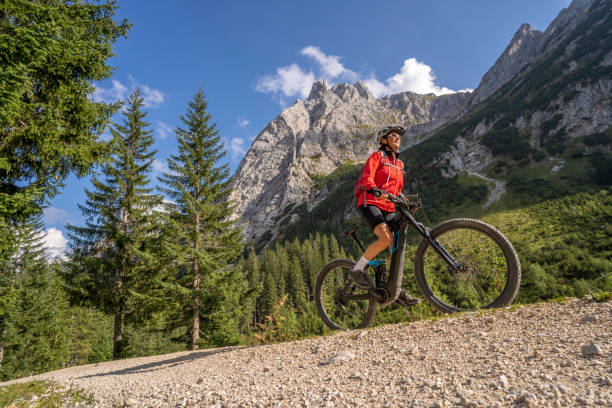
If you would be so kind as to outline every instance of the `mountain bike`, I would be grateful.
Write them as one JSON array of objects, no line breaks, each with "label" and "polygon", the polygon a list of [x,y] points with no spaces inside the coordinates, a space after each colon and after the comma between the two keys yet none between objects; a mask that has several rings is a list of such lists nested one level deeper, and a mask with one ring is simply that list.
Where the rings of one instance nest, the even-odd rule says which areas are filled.
[{"label": "mountain bike", "polygon": [[[417,287],[424,298],[437,310],[447,313],[508,306],[514,299],[520,286],[521,266],[516,251],[508,239],[496,228],[479,220],[462,218],[445,221],[431,229],[416,220],[413,215],[421,206],[420,200],[410,201],[403,195],[395,196],[389,194],[389,199],[396,207],[397,227],[392,241],[390,265],[388,274],[385,261],[377,259],[368,262],[365,270],[373,276],[374,288],[360,290],[348,277],[348,272],[356,265],[354,261],[347,259],[336,259],[326,265],[318,276],[315,288],[315,299],[318,311],[325,324],[333,330],[356,329],[367,327],[372,323],[378,308],[391,304],[398,298],[402,285],[408,227],[412,227],[423,237],[414,256],[414,271]],[[357,237],[357,226],[345,232],[364,252],[364,247]]]}]

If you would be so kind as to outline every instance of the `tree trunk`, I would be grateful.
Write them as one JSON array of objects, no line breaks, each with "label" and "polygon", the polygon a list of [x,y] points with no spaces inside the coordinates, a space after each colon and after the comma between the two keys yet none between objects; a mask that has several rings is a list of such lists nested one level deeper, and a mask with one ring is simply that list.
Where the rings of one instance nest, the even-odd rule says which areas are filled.
[{"label": "tree trunk", "polygon": [[[113,359],[120,359],[122,356],[122,331],[123,309],[123,279],[127,266],[125,251],[122,256],[120,269],[117,272],[117,277],[116,288],[118,299],[118,309],[115,313],[114,320],[113,349]],[[129,220],[127,208],[124,208],[122,224],[124,234],[127,238],[128,230],[128,224]],[[128,207],[129,205],[129,197],[125,198]]]},{"label": "tree trunk", "polygon": [[114,320],[114,326],[113,347],[113,359],[120,359],[122,356],[122,308],[120,305],[119,310],[115,313]]},{"label": "tree trunk", "polygon": [[4,352],[4,341],[2,340],[4,336],[5,330],[5,320],[3,316],[0,316],[0,368],[1,370],[3,360]]},{"label": "tree trunk", "polygon": [[194,265],[194,277],[193,286],[194,290],[193,305],[193,317],[192,340],[192,350],[198,350],[199,333],[200,329],[199,324],[199,310],[200,312],[199,296],[197,292],[199,290],[200,282],[198,270],[198,265],[197,260]]},{"label": "tree trunk", "polygon": [[[193,316],[192,339],[192,350],[197,350],[199,346],[198,346],[200,326],[199,316],[200,310],[199,295],[200,283],[199,264],[196,258],[193,263],[193,288],[194,292],[193,303]],[[199,236],[200,220],[199,213],[196,213],[195,219],[196,237],[194,245],[195,252],[197,253],[199,245],[198,246]]]}]

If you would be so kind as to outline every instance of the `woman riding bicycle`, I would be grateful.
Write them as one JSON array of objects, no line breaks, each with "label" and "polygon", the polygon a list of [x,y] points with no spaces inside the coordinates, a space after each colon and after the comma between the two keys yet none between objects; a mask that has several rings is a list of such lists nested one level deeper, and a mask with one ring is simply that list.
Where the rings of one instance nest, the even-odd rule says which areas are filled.
[{"label": "woman riding bicycle", "polygon": [[[381,147],[369,157],[364,166],[361,175],[361,191],[358,198],[358,211],[373,230],[378,239],[367,247],[363,255],[349,273],[349,278],[361,289],[374,288],[370,275],[364,269],[369,261],[373,259],[387,247],[391,250],[392,239],[395,228],[395,205],[387,200],[388,194],[399,195],[403,187],[403,164],[398,155],[401,137],[406,130],[401,126],[386,126],[377,133],[377,139]],[[411,306],[419,303],[420,299],[411,297],[402,289],[397,302],[404,306]]]}]

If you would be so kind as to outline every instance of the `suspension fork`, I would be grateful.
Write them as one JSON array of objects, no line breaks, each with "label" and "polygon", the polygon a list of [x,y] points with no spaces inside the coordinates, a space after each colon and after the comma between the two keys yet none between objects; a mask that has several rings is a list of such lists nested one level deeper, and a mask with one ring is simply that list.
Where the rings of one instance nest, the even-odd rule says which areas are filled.
[{"label": "suspension fork", "polygon": [[462,268],[448,252],[443,245],[431,237],[430,233],[430,229],[426,227],[421,223],[417,221],[408,211],[403,210],[402,212],[405,217],[409,220],[412,225],[427,241],[430,245],[441,257],[447,264],[451,269],[457,270]]}]

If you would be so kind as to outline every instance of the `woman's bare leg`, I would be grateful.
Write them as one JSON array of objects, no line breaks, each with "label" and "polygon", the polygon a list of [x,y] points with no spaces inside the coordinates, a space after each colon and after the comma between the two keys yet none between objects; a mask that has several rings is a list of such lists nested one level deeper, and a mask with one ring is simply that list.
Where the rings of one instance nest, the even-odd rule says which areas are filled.
[{"label": "woman's bare leg", "polygon": [[367,259],[370,260],[374,259],[381,252],[388,247],[391,249],[392,239],[392,234],[387,224],[385,223],[381,223],[375,227],[374,232],[378,238],[378,240],[369,245],[365,251],[363,256]]}]

